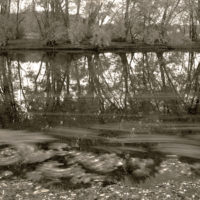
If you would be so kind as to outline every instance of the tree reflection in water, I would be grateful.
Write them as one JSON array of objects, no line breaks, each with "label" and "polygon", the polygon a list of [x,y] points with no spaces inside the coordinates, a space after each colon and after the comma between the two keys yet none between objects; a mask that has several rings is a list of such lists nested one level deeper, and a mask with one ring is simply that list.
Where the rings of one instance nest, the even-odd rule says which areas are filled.
[{"label": "tree reflection in water", "polygon": [[[76,125],[81,124],[98,122],[102,123],[123,121],[139,119],[142,121],[153,119],[156,121],[161,120],[171,119],[194,121],[194,117],[189,118],[189,114],[196,115],[195,119],[198,120],[198,115],[200,111],[199,104],[199,72],[198,53],[168,52],[146,53],[99,53],[93,54],[89,53],[85,54],[59,53],[42,53],[9,54],[4,53],[0,56],[1,68],[1,127],[8,127],[19,124],[23,122],[34,124],[37,119],[42,123],[37,124],[35,128],[40,128],[46,126],[53,126],[61,124]],[[151,115],[150,119],[147,118]]]}]

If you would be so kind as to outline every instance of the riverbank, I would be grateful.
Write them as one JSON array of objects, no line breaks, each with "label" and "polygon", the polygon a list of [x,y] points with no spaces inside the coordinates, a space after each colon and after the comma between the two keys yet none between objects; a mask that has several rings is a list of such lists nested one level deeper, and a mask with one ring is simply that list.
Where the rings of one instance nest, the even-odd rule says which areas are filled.
[{"label": "riverbank", "polygon": [[[0,199],[5,200],[9,200],[13,199],[18,200],[23,200],[27,199],[32,200],[55,200],[53,199],[62,200],[66,199],[69,200],[80,200],[84,199],[93,200],[119,200],[123,199],[128,200],[171,200],[169,199],[178,200],[182,199],[189,200],[195,200],[200,199],[200,180],[197,176],[191,175],[188,164],[180,163],[177,159],[172,159],[167,161],[164,161],[160,167],[160,172],[162,175],[162,179],[160,175],[151,178],[144,183],[137,185],[128,186],[120,183],[103,187],[100,185],[94,185],[88,188],[71,189],[67,189],[60,186],[55,187],[49,186],[27,180],[14,177],[11,179],[6,179],[0,180]],[[66,183],[62,183],[66,185]]]},{"label": "riverbank", "polygon": [[107,52],[111,51],[124,52],[139,52],[143,51],[146,52],[167,51],[177,50],[182,51],[195,51],[200,52],[200,42],[192,43],[188,43],[177,45],[160,45],[162,44],[152,45],[140,43],[136,43],[116,42],[112,42],[109,46],[103,47],[96,47],[92,45],[88,44],[73,44],[61,43],[61,42],[54,46],[53,47],[45,45],[44,41],[33,39],[24,39],[22,40],[14,40],[8,41],[8,45],[4,47],[1,47],[0,51],[31,51],[36,51],[34,50],[41,51],[70,51],[74,52],[79,51],[92,51]]},{"label": "riverbank", "polygon": [[21,180],[16,180],[14,181],[1,181],[0,184],[1,191],[0,194],[0,199],[5,200],[56,200],[81,200],[85,199],[90,200],[143,200],[179,200],[183,199],[188,200],[199,200],[200,198],[199,194],[200,186],[200,181],[192,182],[179,182],[181,183],[171,181],[157,186],[153,189],[144,189],[136,187],[128,187],[117,185],[113,185],[105,187],[94,186],[93,188],[71,190],[63,191],[48,189],[29,181]]}]

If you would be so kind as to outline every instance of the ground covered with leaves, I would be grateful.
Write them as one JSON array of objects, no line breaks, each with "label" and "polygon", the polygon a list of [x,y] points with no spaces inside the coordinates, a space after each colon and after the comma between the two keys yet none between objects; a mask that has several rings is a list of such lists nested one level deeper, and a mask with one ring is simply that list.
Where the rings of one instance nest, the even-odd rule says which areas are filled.
[{"label": "ground covered with leaves", "polygon": [[[93,184],[92,186],[88,187],[72,189],[66,188],[61,185],[53,186],[46,183],[39,183],[13,176],[11,172],[8,171],[1,174],[0,189],[0,199],[11,200],[21,200],[19,199],[28,200],[51,200],[56,199],[61,200],[66,199],[68,200],[73,199],[80,200],[84,199],[93,200],[116,199],[114,200],[127,199],[138,199],[144,200],[167,199],[171,199],[180,200],[178,199],[199,200],[200,198],[200,179],[194,174],[193,174],[189,165],[181,162],[176,159],[169,159],[165,161],[160,165],[159,172],[155,177],[148,178],[145,182],[137,184],[131,184],[129,180],[125,181],[124,183],[120,182],[116,184],[110,185],[104,187],[99,184]],[[67,183],[63,183],[63,185],[67,185]]]}]

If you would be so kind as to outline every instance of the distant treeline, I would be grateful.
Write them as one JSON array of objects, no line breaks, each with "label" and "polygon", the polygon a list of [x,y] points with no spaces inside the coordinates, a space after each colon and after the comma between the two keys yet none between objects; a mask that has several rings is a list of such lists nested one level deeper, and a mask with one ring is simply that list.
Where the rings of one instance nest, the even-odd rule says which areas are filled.
[{"label": "distant treeline", "polygon": [[[44,39],[48,42],[53,45],[59,40],[76,44],[83,42],[89,42],[94,45],[99,46],[105,46],[109,45],[111,41],[136,42],[140,41],[149,44],[161,43],[162,44],[168,43],[179,44],[198,40],[199,36],[200,6],[200,0],[91,0],[67,0],[63,1],[59,0],[32,0],[24,6],[24,0],[17,0],[14,2],[10,0],[0,1],[1,14],[0,19],[0,28],[1,40],[10,39],[16,39],[27,35]],[[15,14],[11,14],[14,10]]]}]

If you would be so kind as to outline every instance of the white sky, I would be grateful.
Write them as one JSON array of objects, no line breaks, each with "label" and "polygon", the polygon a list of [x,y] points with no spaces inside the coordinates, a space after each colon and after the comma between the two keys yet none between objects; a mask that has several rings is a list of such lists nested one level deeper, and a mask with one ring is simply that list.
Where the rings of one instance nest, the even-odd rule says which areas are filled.
[{"label": "white sky", "polygon": [[[20,8],[21,10],[26,9],[30,4],[31,6],[32,0],[20,0]],[[76,7],[75,3],[71,2],[70,3],[70,7],[72,10],[77,8]],[[11,12],[16,12],[16,11],[17,7],[16,9],[17,4],[15,3],[14,3],[11,9],[13,11]],[[42,11],[43,9],[42,7],[37,5],[36,8],[37,11]],[[124,0],[115,0],[115,3],[119,3]],[[81,4],[83,7],[83,2]]]},{"label": "white sky", "polygon": [[[20,3],[20,11],[22,11],[27,8],[27,7],[31,5],[32,1],[33,0],[21,0]],[[17,5],[18,4],[14,3],[11,5],[11,12],[16,12],[17,10]],[[42,11],[42,7],[38,6],[37,5],[36,10],[41,11]]]}]

